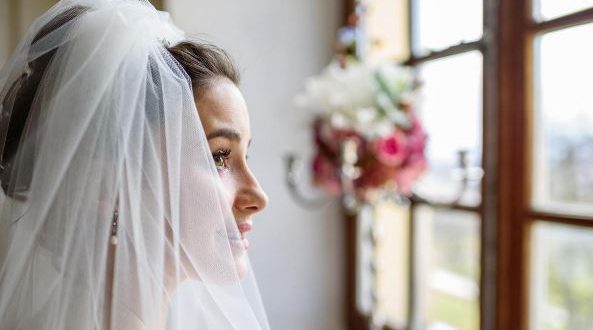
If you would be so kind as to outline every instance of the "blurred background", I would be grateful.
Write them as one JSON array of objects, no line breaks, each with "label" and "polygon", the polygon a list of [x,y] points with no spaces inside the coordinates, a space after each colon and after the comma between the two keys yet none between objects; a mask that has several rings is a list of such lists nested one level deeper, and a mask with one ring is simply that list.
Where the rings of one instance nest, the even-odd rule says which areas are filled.
[{"label": "blurred background", "polygon": [[[548,330],[593,330],[593,96],[590,85],[593,81],[593,0],[560,1],[556,0],[249,0],[154,0],[153,5],[170,12],[174,21],[191,37],[214,42],[229,51],[237,61],[244,77],[242,87],[251,112],[253,139],[250,157],[251,166],[271,200],[267,209],[254,220],[250,255],[273,330],[321,329]],[[295,96],[303,90],[308,77],[316,75],[335,57],[338,33],[344,26],[356,29],[356,45],[367,61],[398,63],[411,66],[421,84],[416,110],[429,137],[425,153],[430,166],[414,187],[414,195],[360,205],[352,212],[338,197],[328,198],[312,186],[308,163],[314,151],[311,128],[312,113],[295,105]],[[56,1],[52,0],[0,0],[0,65],[5,62],[30,23]],[[292,175],[294,185],[287,185],[286,155],[290,154],[303,159],[306,167]]]}]

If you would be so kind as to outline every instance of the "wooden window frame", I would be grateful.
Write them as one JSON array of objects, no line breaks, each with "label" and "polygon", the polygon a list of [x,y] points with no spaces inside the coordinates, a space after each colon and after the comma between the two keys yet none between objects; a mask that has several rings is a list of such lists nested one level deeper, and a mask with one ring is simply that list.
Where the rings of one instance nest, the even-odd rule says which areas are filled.
[{"label": "wooden window frame", "polygon": [[[500,95],[499,119],[500,145],[499,151],[500,157],[499,171],[501,178],[499,184],[500,216],[498,220],[499,245],[497,293],[497,329],[526,330],[529,326],[529,271],[531,227],[535,221],[541,221],[593,228],[593,216],[564,215],[536,210],[531,207],[532,161],[533,112],[534,114],[533,95],[533,44],[537,34],[593,22],[593,9],[588,9],[543,22],[537,22],[532,15],[532,0],[500,0],[500,47],[499,51],[500,65],[498,88]],[[503,154],[502,150],[512,150]]]},{"label": "wooden window frame", "polygon": [[[480,41],[457,45],[444,50],[419,57],[410,56],[407,64],[416,64],[473,50],[481,50],[483,57],[483,164],[485,174],[482,183],[482,204],[476,208],[457,205],[441,205],[430,203],[434,207],[477,212],[482,216],[480,302],[480,330],[527,330],[529,326],[529,267],[531,226],[536,221],[540,221],[593,228],[593,216],[565,215],[531,209],[531,173],[533,118],[533,42],[536,34],[593,22],[593,8],[538,23],[532,16],[532,0],[484,0],[484,36]],[[345,247],[347,256],[346,269],[347,282],[346,307],[349,329],[366,329],[369,317],[360,313],[356,307],[355,295],[356,243],[356,227],[354,218],[347,218]],[[410,312],[414,302],[414,276],[410,276]],[[354,6],[354,0],[345,0],[345,13],[349,13]],[[414,263],[410,257],[410,269],[413,274]],[[413,38],[410,18],[410,43]],[[414,246],[411,232],[410,244]]]}]

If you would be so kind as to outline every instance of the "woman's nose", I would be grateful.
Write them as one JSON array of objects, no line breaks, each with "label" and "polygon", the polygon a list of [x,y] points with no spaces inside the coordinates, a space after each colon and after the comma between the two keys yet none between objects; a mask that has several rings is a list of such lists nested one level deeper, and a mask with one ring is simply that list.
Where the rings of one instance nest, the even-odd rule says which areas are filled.
[{"label": "woman's nose", "polygon": [[261,211],[268,205],[268,197],[259,184],[252,173],[249,170],[244,177],[244,179],[239,188],[236,195],[234,205],[238,210],[249,215],[251,215]]}]

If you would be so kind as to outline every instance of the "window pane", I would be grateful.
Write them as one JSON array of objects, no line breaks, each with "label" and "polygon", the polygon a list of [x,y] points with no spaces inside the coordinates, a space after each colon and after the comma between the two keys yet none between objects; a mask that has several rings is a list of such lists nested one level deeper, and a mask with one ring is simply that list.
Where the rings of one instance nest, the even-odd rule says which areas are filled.
[{"label": "window pane", "polygon": [[409,293],[409,261],[410,251],[409,246],[410,242],[409,229],[410,221],[408,208],[403,206],[390,203],[384,203],[376,207],[375,216],[376,223],[379,227],[381,234],[378,241],[377,254],[378,259],[377,284],[379,309],[384,316],[386,323],[396,329],[407,329]]},{"label": "window pane", "polygon": [[537,0],[533,2],[534,6],[534,15],[536,19],[541,20],[547,20],[555,18],[576,12],[593,6],[593,0],[569,0],[571,1],[563,0]]},{"label": "window pane", "polygon": [[417,192],[424,197],[447,202],[458,197],[461,185],[460,177],[464,175],[459,169],[459,161],[458,152],[463,151],[468,151],[470,171],[466,174],[473,179],[462,199],[462,203],[475,205],[480,202],[480,187],[479,183],[482,152],[482,55],[476,51],[467,53],[429,62],[420,67],[420,79],[423,84],[421,104],[419,111],[429,137],[426,151],[430,166],[429,170],[417,185]]},{"label": "window pane", "polygon": [[593,83],[593,47],[588,41],[593,33],[593,23],[581,26],[545,34],[536,41],[535,112],[535,129],[533,161],[533,203],[535,207],[563,213],[578,213],[593,214],[593,128],[593,95],[591,87]]},{"label": "window pane", "polygon": [[449,1],[435,0],[417,0],[412,2],[415,19],[414,30],[417,38],[413,41],[415,53],[420,54],[425,53],[430,50],[440,50],[462,42],[479,40],[481,38],[483,26],[483,5],[481,0],[453,0]]},{"label": "window pane", "polygon": [[[409,281],[410,231],[409,227],[410,221],[408,208],[389,202],[384,202],[373,206],[367,205],[363,207],[357,218],[357,285],[357,309],[369,316],[373,307],[372,294],[376,288],[378,315],[384,323],[394,328],[406,328],[408,323]],[[372,247],[371,234],[372,226],[379,233],[376,240],[376,248]],[[372,264],[375,259],[376,274],[372,274]]]},{"label": "window pane", "polygon": [[371,267],[373,262],[373,249],[371,239],[371,232],[373,220],[373,210],[369,205],[365,205],[361,209],[357,216],[356,237],[357,250],[356,261],[356,305],[358,310],[366,315],[370,315],[373,305],[372,297],[373,293],[373,282],[374,280]]},{"label": "window pane", "polygon": [[531,301],[531,329],[562,330],[588,330],[593,329],[593,259],[591,255],[593,248],[593,229],[588,229],[571,226],[539,222],[535,224],[532,250]]},{"label": "window pane", "polygon": [[368,47],[365,57],[372,62],[378,62],[386,60],[392,60],[403,61],[409,57],[408,39],[409,35],[408,26],[408,9],[407,0],[374,0],[366,3],[367,9],[364,28],[367,35],[368,40],[372,41]]},{"label": "window pane", "polygon": [[419,316],[421,324],[420,328],[427,329],[444,329],[475,330],[479,329],[479,299],[480,253],[481,246],[480,233],[480,220],[478,216],[471,212],[435,210],[429,207],[417,207],[414,223],[417,228],[416,244],[418,271],[416,280],[419,285],[419,293],[417,311],[423,314]]}]

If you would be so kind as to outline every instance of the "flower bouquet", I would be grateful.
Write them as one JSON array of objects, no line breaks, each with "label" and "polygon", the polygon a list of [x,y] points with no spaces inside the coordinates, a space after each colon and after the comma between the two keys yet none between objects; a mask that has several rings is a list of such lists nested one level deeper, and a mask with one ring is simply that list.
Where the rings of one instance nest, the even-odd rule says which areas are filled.
[{"label": "flower bouquet", "polygon": [[347,140],[356,142],[356,160],[354,165],[358,174],[352,178],[353,193],[360,200],[368,200],[380,193],[387,191],[402,195],[409,195],[414,183],[427,166],[424,152],[426,141],[426,135],[418,118],[413,109],[417,85],[412,71],[408,68],[392,64],[369,65],[352,58],[334,60],[320,75],[307,79],[305,90],[296,100],[298,106],[317,111],[313,124],[314,141],[316,150],[312,165],[314,183],[333,195],[343,194],[341,146]]}]

